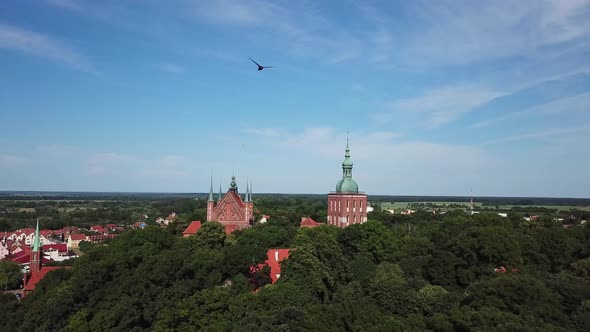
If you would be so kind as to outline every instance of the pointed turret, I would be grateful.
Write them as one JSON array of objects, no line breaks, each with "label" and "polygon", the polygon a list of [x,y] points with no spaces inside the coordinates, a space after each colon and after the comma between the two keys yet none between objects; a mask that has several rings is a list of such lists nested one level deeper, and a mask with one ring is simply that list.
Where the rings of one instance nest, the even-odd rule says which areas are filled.
[{"label": "pointed turret", "polygon": [[220,202],[222,198],[223,194],[222,196],[222,189],[221,180],[220,178],[219,194],[218,198],[218,202]]},{"label": "pointed turret", "polygon": [[208,202],[214,202],[213,190],[212,177],[211,175],[211,177],[210,190],[208,200]]},{"label": "pointed turret", "polygon": [[245,195],[244,202],[246,202],[246,203],[250,201],[249,192],[249,186],[248,181],[247,179],[246,191]]},{"label": "pointed turret", "polygon": [[36,251],[35,252],[39,251],[41,247],[40,242],[39,222],[39,219],[37,219],[37,223],[36,227],[34,243],[32,251]]},{"label": "pointed turret", "polygon": [[38,273],[41,269],[42,249],[40,238],[39,223],[39,219],[37,219],[37,222],[33,247],[30,253],[30,261],[29,266],[31,274],[34,275]]}]

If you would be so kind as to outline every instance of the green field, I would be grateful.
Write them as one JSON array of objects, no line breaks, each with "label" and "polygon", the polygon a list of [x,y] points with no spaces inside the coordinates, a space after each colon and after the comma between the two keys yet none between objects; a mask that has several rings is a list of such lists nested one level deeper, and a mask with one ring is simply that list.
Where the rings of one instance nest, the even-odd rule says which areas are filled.
[{"label": "green field", "polygon": [[[398,211],[408,209],[410,204],[421,203],[428,205],[431,204],[439,208],[449,208],[451,204],[458,204],[467,208],[471,207],[469,202],[451,202],[453,201],[441,202],[423,201],[421,202],[384,202],[380,203],[382,210],[392,209]],[[496,208],[499,210],[509,210],[513,208],[524,208],[528,209],[532,212],[539,208],[550,209],[555,209],[559,211],[568,211],[574,209],[590,211],[590,206],[555,205],[500,205]],[[487,206],[483,207],[482,203],[474,202],[474,206],[476,210],[484,208],[489,209],[495,209],[495,206]]]}]

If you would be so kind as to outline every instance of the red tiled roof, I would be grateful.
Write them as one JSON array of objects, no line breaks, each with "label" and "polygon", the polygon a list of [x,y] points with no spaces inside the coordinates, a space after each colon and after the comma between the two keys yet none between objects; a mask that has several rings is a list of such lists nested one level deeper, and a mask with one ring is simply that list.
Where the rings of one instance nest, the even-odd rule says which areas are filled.
[{"label": "red tiled roof", "polygon": [[183,233],[183,235],[193,235],[197,233],[201,226],[201,222],[199,221],[192,221]]},{"label": "red tiled roof", "polygon": [[104,233],[106,231],[104,227],[99,225],[93,225],[95,226],[91,226],[90,230],[100,233]]},{"label": "red tiled roof", "polygon": [[67,245],[66,243],[63,243],[59,244],[51,244],[43,245],[42,247],[43,251],[46,251],[51,249],[56,250],[60,252],[67,252]]},{"label": "red tiled roof", "polygon": [[[24,288],[24,291],[31,291],[35,289],[37,283],[43,279],[46,275],[48,273],[55,270],[65,268],[63,267],[56,266],[52,267],[41,267],[40,271],[36,273],[32,274],[31,279],[29,280]],[[70,267],[65,267],[68,268]]]},{"label": "red tiled roof", "polygon": [[256,267],[251,267],[249,271],[254,272],[261,269],[267,264],[270,268],[270,277],[273,284],[277,281],[280,276],[281,272],[281,268],[280,263],[284,260],[288,258],[291,250],[294,249],[269,249],[267,252],[267,259],[264,264],[260,264]]},{"label": "red tiled roof", "polygon": [[115,224],[110,223],[110,224],[105,225],[109,228],[114,228],[118,226]]},{"label": "red tiled roof", "polygon": [[302,217],[301,220],[300,227],[316,227],[320,225],[320,224],[309,217]]},{"label": "red tiled roof", "polygon": [[33,228],[27,228],[23,229],[20,229],[15,232],[24,233],[26,235],[28,235],[35,232],[35,229]]},{"label": "red tiled roof", "polygon": [[239,228],[237,227],[239,226],[230,224],[231,225],[224,225],[225,231],[227,236],[233,232]]},{"label": "red tiled roof", "polygon": [[47,236],[52,235],[55,233],[51,230],[40,230],[39,234],[45,237],[49,237]]},{"label": "red tiled roof", "polygon": [[[30,251],[22,251],[14,255],[9,255],[4,259],[9,260],[13,262],[21,264],[25,264],[30,263]],[[44,263],[51,261],[50,260],[44,257],[42,259],[43,264]]]},{"label": "red tiled roof", "polygon": [[241,197],[234,191],[229,191],[228,194],[230,194],[236,201],[240,208],[244,208],[245,206],[243,202]]},{"label": "red tiled roof", "polygon": [[84,240],[86,239],[86,235],[82,234],[70,234],[70,236],[73,242],[74,241],[79,241]]}]

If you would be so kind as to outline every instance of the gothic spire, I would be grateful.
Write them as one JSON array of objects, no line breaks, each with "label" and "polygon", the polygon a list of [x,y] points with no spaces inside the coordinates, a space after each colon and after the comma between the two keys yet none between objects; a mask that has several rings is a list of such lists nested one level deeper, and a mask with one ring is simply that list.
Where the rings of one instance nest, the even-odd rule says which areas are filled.
[{"label": "gothic spire", "polygon": [[213,190],[213,186],[212,182],[213,180],[211,175],[211,177],[210,190],[208,200],[208,202],[214,202]]},{"label": "gothic spire", "polygon": [[218,202],[221,201],[222,197],[222,191],[221,178],[220,180],[219,193]]},{"label": "gothic spire", "polygon": [[249,189],[248,178],[247,181],[246,190],[244,202],[249,202]]},{"label": "gothic spire", "polygon": [[39,219],[37,219],[36,229],[35,234],[34,245],[32,251],[35,252],[39,251],[41,246],[40,244],[40,240],[39,223]]}]

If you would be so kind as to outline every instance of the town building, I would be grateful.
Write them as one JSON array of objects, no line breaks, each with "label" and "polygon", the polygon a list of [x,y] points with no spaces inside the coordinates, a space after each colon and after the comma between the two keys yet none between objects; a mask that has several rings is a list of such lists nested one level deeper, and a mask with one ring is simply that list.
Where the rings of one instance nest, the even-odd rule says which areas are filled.
[{"label": "town building", "polygon": [[23,289],[23,298],[28,294],[35,289],[37,283],[45,277],[47,273],[63,267],[44,267],[43,262],[45,261],[43,253],[43,248],[41,244],[40,234],[39,229],[39,222],[38,220],[35,232],[33,247],[31,248],[30,255],[28,270],[25,271],[23,279],[24,288]]},{"label": "town building", "polygon": [[311,228],[320,226],[320,223],[317,222],[310,217],[302,217],[301,220],[300,224],[300,228]]},{"label": "town building", "polygon": [[251,226],[253,222],[253,218],[254,204],[252,200],[252,194],[247,183],[246,188],[246,192],[243,199],[239,193],[237,184],[235,180],[235,176],[232,176],[229,188],[225,195],[221,196],[221,192],[216,203],[213,192],[213,186],[212,179],[207,205],[207,221],[216,221],[222,224],[228,234],[236,230],[243,229]]},{"label": "town building", "polygon": [[267,258],[264,263],[259,264],[255,266],[250,266],[250,273],[254,274],[259,271],[266,266],[268,266],[270,270],[269,272],[271,281],[273,284],[280,278],[281,274],[281,262],[289,257],[290,252],[295,249],[288,248],[286,249],[269,249],[267,252]]},{"label": "town building", "polygon": [[87,236],[83,234],[70,234],[67,239],[67,245],[69,249],[75,249],[79,248],[79,244],[81,241],[85,241],[87,240]]},{"label": "town building", "polygon": [[191,236],[196,235],[201,226],[201,222],[199,221],[192,221],[183,233],[183,237],[187,237]]},{"label": "town building", "polygon": [[338,227],[343,228],[353,224],[361,224],[367,222],[367,196],[364,192],[359,192],[358,185],[352,178],[352,173],[353,163],[350,157],[349,143],[347,138],[347,143],[345,151],[345,158],[342,164],[343,174],[342,179],[337,183],[335,192],[328,193],[328,214],[327,218],[328,224],[334,225]]}]

